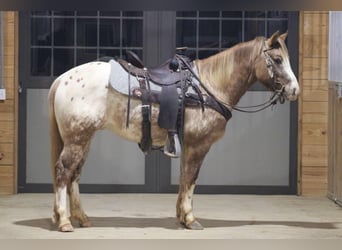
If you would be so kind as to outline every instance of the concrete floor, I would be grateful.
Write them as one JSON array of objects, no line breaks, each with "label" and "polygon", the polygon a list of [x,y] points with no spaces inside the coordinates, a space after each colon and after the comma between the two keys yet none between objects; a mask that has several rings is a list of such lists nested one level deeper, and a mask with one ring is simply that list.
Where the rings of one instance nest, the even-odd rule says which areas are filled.
[{"label": "concrete floor", "polygon": [[195,239],[285,239],[342,239],[342,208],[325,198],[312,198],[292,196],[265,196],[243,195],[195,195],[194,206],[195,215],[206,229],[200,231],[184,230],[175,219],[175,205],[177,196],[173,194],[82,194],[83,205],[94,226],[87,228],[76,227],[74,233],[59,233],[51,222],[53,194],[21,194],[11,196],[0,196],[0,239],[82,239],[86,238],[95,239]]}]

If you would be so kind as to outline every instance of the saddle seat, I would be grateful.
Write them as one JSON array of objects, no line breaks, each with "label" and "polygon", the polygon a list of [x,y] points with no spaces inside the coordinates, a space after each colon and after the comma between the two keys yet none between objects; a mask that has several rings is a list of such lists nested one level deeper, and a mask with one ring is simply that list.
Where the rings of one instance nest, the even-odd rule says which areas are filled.
[{"label": "saddle seat", "polygon": [[144,65],[142,61],[135,53],[131,51],[127,51],[127,61],[123,60],[119,60],[119,62],[125,70],[136,76],[142,77],[146,77],[158,85],[162,86],[173,85],[179,82],[184,79],[184,75],[182,71],[178,70],[184,65],[180,65],[180,62],[175,58],[168,59],[167,61],[160,65],[156,67],[148,68],[144,67]]}]

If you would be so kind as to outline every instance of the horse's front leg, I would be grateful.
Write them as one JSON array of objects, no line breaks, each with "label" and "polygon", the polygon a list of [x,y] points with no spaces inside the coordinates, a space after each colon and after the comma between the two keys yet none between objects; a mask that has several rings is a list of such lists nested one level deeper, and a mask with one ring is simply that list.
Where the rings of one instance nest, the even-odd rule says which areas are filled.
[{"label": "horse's front leg", "polygon": [[198,177],[199,172],[204,158],[206,154],[210,149],[210,145],[196,144],[196,146],[192,145],[188,146],[184,145],[183,152],[181,160],[181,169],[178,198],[176,208],[177,217],[181,224],[183,224],[186,228],[191,229],[199,230],[203,229],[202,225],[198,222],[193,214],[193,196],[195,188],[195,183]]}]

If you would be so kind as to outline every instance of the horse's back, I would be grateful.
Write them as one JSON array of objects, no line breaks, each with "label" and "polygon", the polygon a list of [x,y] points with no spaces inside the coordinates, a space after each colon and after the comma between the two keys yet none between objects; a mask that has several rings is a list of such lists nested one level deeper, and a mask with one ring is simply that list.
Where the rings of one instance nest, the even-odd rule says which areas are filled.
[{"label": "horse's back", "polygon": [[84,126],[92,127],[96,129],[99,129],[103,121],[106,110],[106,103],[108,92],[108,81],[110,73],[110,65],[105,62],[90,62],[71,69],[60,76],[56,79],[51,88],[50,92],[50,96],[52,89],[55,89],[54,98],[54,109],[57,122],[61,130],[72,129],[73,127]]}]

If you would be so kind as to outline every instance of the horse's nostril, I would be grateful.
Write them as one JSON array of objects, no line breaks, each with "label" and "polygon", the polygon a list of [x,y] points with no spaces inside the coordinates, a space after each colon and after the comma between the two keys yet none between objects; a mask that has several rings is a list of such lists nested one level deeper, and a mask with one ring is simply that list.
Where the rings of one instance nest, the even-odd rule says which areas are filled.
[{"label": "horse's nostril", "polygon": [[293,91],[292,95],[294,95],[292,96],[296,95],[296,88],[294,88]]}]

